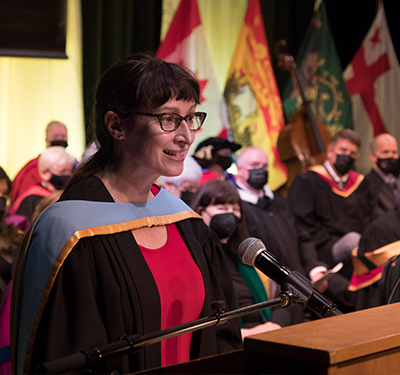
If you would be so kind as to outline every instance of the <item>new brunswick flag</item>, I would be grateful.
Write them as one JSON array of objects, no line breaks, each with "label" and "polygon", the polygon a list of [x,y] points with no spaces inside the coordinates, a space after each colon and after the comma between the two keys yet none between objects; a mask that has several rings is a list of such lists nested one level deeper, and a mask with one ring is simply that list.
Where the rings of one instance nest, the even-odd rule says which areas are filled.
[{"label": "new brunswick flag", "polygon": [[284,125],[283,111],[280,97],[273,70],[260,7],[259,0],[249,0],[247,9],[243,23],[241,27],[230,67],[224,94],[227,105],[230,127],[233,140],[244,148],[252,145],[263,148],[269,156],[269,184],[273,190],[284,184],[287,178],[286,167],[281,163],[277,148],[277,138]]},{"label": "new brunswick flag", "polygon": [[216,136],[222,136],[227,137],[227,132],[228,122],[226,110],[226,105],[222,94],[219,89],[208,50],[204,29],[202,24],[198,7],[197,0],[181,0],[172,22],[164,40],[161,44],[157,52],[157,57],[167,61],[177,63],[190,69],[199,81],[201,90],[201,105],[196,109],[207,113],[207,118],[203,126],[200,131],[196,133],[195,141],[192,146],[193,150],[199,142],[209,137]]},{"label": "new brunswick flag", "polygon": [[[345,81],[342,77],[342,69],[330,28],[326,12],[326,8],[323,1],[317,0],[315,9],[311,23],[308,28],[304,39],[296,58],[297,64],[297,72],[298,78],[301,82],[305,96],[309,103],[315,117],[324,123],[330,131],[331,135],[344,128],[352,128],[352,117],[351,102]],[[297,89],[293,86],[293,82],[289,81],[285,89],[283,102],[284,108],[288,121],[303,103],[300,94]]]}]

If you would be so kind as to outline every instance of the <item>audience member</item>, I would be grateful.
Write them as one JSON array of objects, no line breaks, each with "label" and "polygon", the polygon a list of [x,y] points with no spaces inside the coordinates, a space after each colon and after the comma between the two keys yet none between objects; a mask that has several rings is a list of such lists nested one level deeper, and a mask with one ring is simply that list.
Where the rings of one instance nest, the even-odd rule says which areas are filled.
[{"label": "audience member", "polygon": [[[7,221],[7,218],[12,218],[12,224],[23,222],[17,218],[23,218],[28,226],[21,229],[26,230],[30,223],[24,216],[10,214],[6,219],[6,223],[1,219],[2,209],[3,196],[2,193],[2,170],[0,167],[0,350],[4,355],[0,356],[3,360],[2,364],[0,360],[0,374],[12,374],[10,355],[8,361],[4,353],[9,352],[10,344],[10,315],[12,287],[15,264],[20,248],[24,233]],[[37,217],[42,210],[59,198],[61,191],[56,191],[41,201],[36,208],[33,220]],[[9,183],[9,189],[11,189],[11,180]]]},{"label": "audience member", "polygon": [[376,203],[376,196],[369,182],[361,175],[352,170],[355,161],[359,155],[359,150],[361,143],[358,135],[354,130],[344,129],[334,135],[327,149],[327,160],[321,165],[310,167],[308,172],[296,176],[288,197],[290,207],[295,216],[297,226],[308,233],[314,241],[318,252],[318,259],[327,263],[329,267],[333,267],[339,262],[343,262],[344,266],[340,272],[350,280],[352,271],[351,258],[351,252],[358,244],[361,234],[373,218],[373,214]]},{"label": "audience member", "polygon": [[13,211],[18,214],[27,217],[32,223],[32,217],[36,206],[44,196],[46,197],[55,191],[64,187],[70,178],[74,167],[75,158],[66,152],[65,148],[61,146],[55,146],[45,149],[39,157],[38,168],[41,179],[41,182],[31,187],[22,194],[16,201],[13,206]]},{"label": "audience member", "polygon": [[389,134],[385,133],[377,136],[372,143],[370,157],[372,164],[372,169],[369,174],[367,174],[365,178],[371,184],[372,188],[378,195],[378,203],[376,206],[376,215],[380,215],[400,202],[400,182],[398,178],[395,178],[393,174],[399,169],[398,148],[398,144],[395,138]]},{"label": "audience member", "polygon": [[[285,198],[278,191],[272,191],[268,185],[268,166],[269,162],[267,153],[263,149],[256,147],[247,147],[239,155],[237,161],[237,168],[236,183],[240,197],[243,201],[243,209],[250,236],[258,238],[263,242],[268,250],[282,263],[290,268],[310,277],[313,282],[319,279],[327,269],[327,265],[318,259],[313,241],[307,233],[301,230],[297,230],[294,217]],[[291,311],[293,324],[303,322],[303,309],[299,306],[294,306]],[[327,289],[327,282],[324,282],[318,289],[323,292]]]},{"label": "audience member", "polygon": [[385,264],[392,256],[400,254],[400,203],[393,208],[389,209],[370,224],[363,233],[359,243],[359,247],[353,251],[353,257],[354,271],[349,288],[351,291],[355,292],[355,308],[358,310],[375,307],[388,302],[383,300],[383,286],[380,280],[382,275],[382,271]]},{"label": "audience member", "polygon": [[[108,69],[102,76],[96,90],[94,131],[99,149],[89,160],[78,167],[59,201],[47,208],[36,221],[21,269],[17,269],[15,280],[19,280],[20,287],[17,300],[16,347],[12,347],[14,374],[33,373],[39,364],[95,347],[100,348],[116,340],[121,334],[142,336],[214,314],[212,304],[217,300],[224,300],[228,311],[236,307],[232,280],[224,264],[224,256],[219,242],[197,213],[191,210],[182,200],[153,184],[160,176],[175,176],[182,173],[184,160],[194,139],[195,131],[200,129],[206,117],[205,113],[195,111],[200,101],[200,86],[192,74],[185,68],[145,54],[137,54],[126,58]],[[238,322],[237,318],[221,325],[182,335],[145,347],[139,352],[129,355],[105,356],[96,364],[87,364],[83,372],[126,373],[173,364],[238,349],[242,346]]]},{"label": "audience member", "polygon": [[[307,234],[296,229],[294,217],[285,198],[277,191],[272,191],[268,185],[268,166],[269,162],[267,153],[263,149],[256,147],[247,147],[238,155],[237,166],[236,184],[243,203],[247,226],[251,236],[261,239],[268,249],[279,261],[304,274],[308,273],[316,267],[321,266],[320,271],[326,271],[326,264],[320,261],[312,255],[313,249],[312,242]],[[300,246],[304,246],[304,250],[300,252]],[[313,278],[318,278],[323,275],[319,274]]]},{"label": "audience member", "polygon": [[199,183],[200,185],[205,182],[211,179],[219,179],[226,180],[234,184],[234,179],[232,175],[226,171],[232,165],[232,153],[235,152],[241,148],[239,144],[227,140],[227,139],[219,137],[210,137],[199,143],[196,148],[194,155],[193,155],[195,159],[203,169],[203,175]]},{"label": "audience member", "polygon": [[24,232],[10,224],[7,223],[5,213],[6,201],[4,197],[0,196],[0,301],[2,294],[5,290],[9,282],[12,278],[12,272],[16,258],[18,254],[19,247],[23,237]]},{"label": "audience member", "polygon": [[[39,156],[36,157],[25,164],[17,174],[13,181],[11,200],[10,206],[12,206],[18,198],[21,195],[30,187],[38,184],[42,180],[39,174],[38,167]],[[68,134],[66,126],[62,123],[58,121],[51,121],[47,126],[45,132],[45,138],[46,148],[53,146],[61,146],[65,148],[68,146]]]},{"label": "audience member", "polygon": [[[273,282],[261,273],[257,272],[256,268],[248,266],[242,263],[238,256],[238,246],[244,239],[249,237],[243,214],[242,202],[236,188],[225,180],[213,179],[201,185],[193,198],[192,207],[203,217],[204,221],[217,235],[221,242],[227,256],[227,267],[231,272],[239,307],[243,307],[268,300],[270,286]],[[243,338],[249,335],[272,330],[291,324],[290,315],[287,308],[283,309],[279,306],[273,309],[269,308],[250,314],[241,317],[242,334]]]},{"label": "audience member", "polygon": [[14,215],[9,211],[9,207],[6,204],[11,191],[11,182],[4,170],[0,166],[0,354],[0,374],[12,374],[9,352],[10,338],[10,310],[12,281],[15,264],[20,248],[24,233],[19,227],[21,226],[25,229],[27,219],[21,220],[20,216]]},{"label": "audience member", "polygon": [[28,229],[30,225],[30,221],[26,217],[21,215],[17,215],[13,213],[11,207],[6,204],[11,195],[12,183],[9,177],[4,170],[0,166],[0,215],[3,209],[4,213],[5,220],[7,225],[11,225],[19,229],[24,232]]},{"label": "audience member", "polygon": [[184,162],[183,172],[178,176],[172,176],[170,177],[162,176],[161,181],[163,186],[166,190],[182,199],[186,204],[190,205],[191,200],[199,185],[200,178],[202,177],[202,170],[199,164],[195,160],[194,158],[189,155],[187,155]]}]

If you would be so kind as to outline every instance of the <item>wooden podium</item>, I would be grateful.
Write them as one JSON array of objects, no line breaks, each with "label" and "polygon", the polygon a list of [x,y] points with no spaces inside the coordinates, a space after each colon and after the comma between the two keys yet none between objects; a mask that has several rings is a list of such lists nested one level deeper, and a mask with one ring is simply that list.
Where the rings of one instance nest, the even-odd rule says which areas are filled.
[{"label": "wooden podium", "polygon": [[178,365],[140,372],[140,374],[278,374],[340,375],[400,374],[400,303],[396,303],[352,313],[308,322],[278,330],[247,337],[244,342],[244,349],[239,351],[192,361]]}]

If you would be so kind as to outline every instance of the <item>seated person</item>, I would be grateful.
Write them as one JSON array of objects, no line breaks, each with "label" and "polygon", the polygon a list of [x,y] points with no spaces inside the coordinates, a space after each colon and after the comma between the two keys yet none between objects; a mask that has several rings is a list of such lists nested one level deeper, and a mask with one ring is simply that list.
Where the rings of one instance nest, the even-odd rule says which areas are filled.
[{"label": "seated person", "polygon": [[26,217],[21,215],[17,215],[13,213],[11,208],[7,204],[7,200],[10,198],[12,186],[12,182],[4,170],[0,166],[0,216],[3,211],[6,224],[11,225],[16,228],[24,232],[28,229],[30,225],[30,221]]},{"label": "seated person", "polygon": [[349,289],[354,292],[355,300],[355,309],[358,310],[375,307],[385,303],[383,300],[381,282],[382,271],[385,264],[391,257],[400,253],[400,203],[397,206],[387,211],[369,225],[364,232],[360,240],[358,249],[353,250],[353,258],[354,270]]},{"label": "seated person", "polygon": [[200,178],[202,177],[202,170],[199,164],[195,160],[192,156],[188,155],[185,159],[184,164],[183,171],[180,175],[176,176],[166,177],[168,176],[162,176],[161,179],[162,186],[168,191],[182,199],[186,203],[187,203],[189,206],[193,195],[196,191],[199,185]]},{"label": "seated person", "polygon": [[[309,236],[303,231],[298,230],[295,225],[295,219],[285,198],[277,191],[272,191],[268,184],[268,173],[269,161],[267,153],[260,147],[247,147],[239,155],[237,161],[237,168],[236,183],[240,197],[243,201],[243,207],[250,236],[258,238],[265,244],[270,252],[281,262],[292,269],[296,270],[309,277],[313,281],[319,279],[327,269],[327,265],[319,260],[315,252],[315,247]],[[319,290],[323,293],[327,288],[326,281]]]},{"label": "seated person", "polygon": [[232,183],[234,183],[234,177],[226,171],[232,165],[232,153],[235,152],[241,148],[241,146],[235,142],[231,142],[224,138],[218,137],[210,137],[199,143],[196,148],[194,155],[193,155],[195,159],[203,169],[203,175],[199,183],[200,185],[205,182],[211,179],[218,179],[227,180]]},{"label": "seated person", "polygon": [[[39,155],[25,164],[17,174],[12,183],[11,206],[15,203],[16,199],[30,187],[38,184],[42,181],[38,171],[38,167]],[[58,121],[51,121],[47,126],[45,132],[45,138],[46,148],[54,146],[61,146],[65,148],[68,146],[68,132],[66,126],[62,123]]]},{"label": "seated person", "polygon": [[[238,248],[241,242],[249,236],[243,214],[242,202],[236,188],[226,181],[214,179],[201,184],[192,200],[192,206],[203,218],[205,222],[216,234],[220,240],[227,256],[227,267],[230,269],[237,297],[238,307],[242,307],[266,301],[272,286],[276,289],[276,284],[266,276],[253,267],[248,266],[242,263],[238,255]],[[290,311],[294,306],[284,309],[279,306],[262,310],[241,317],[242,333],[243,338],[249,335],[280,328],[292,324],[291,320]]]},{"label": "seated person", "polygon": [[373,189],[378,195],[378,202],[375,209],[376,215],[380,215],[392,208],[398,203],[400,203],[400,180],[393,175],[398,171],[398,165],[399,161],[398,156],[398,144],[395,138],[389,134],[385,133],[377,136],[372,143],[370,157],[372,164],[372,171],[364,177],[371,185]]},{"label": "seated person", "polygon": [[36,206],[44,196],[46,197],[58,189],[62,189],[68,181],[73,171],[75,158],[66,152],[64,147],[58,146],[54,146],[46,149],[39,157],[38,169],[41,179],[40,183],[31,187],[17,199],[13,206],[13,212],[26,217],[32,222],[32,217]]},{"label": "seated person", "polygon": [[359,155],[361,144],[359,136],[354,130],[344,129],[334,135],[327,149],[327,159],[323,164],[310,167],[308,172],[297,175],[289,191],[288,201],[296,219],[296,225],[309,234],[315,243],[318,254],[318,259],[327,263],[329,267],[333,267],[339,262],[343,262],[344,266],[341,272],[350,280],[352,270],[351,263],[351,251],[357,246],[362,233],[374,217],[374,208],[376,204],[376,195],[368,181],[361,175],[352,170],[355,161]]}]

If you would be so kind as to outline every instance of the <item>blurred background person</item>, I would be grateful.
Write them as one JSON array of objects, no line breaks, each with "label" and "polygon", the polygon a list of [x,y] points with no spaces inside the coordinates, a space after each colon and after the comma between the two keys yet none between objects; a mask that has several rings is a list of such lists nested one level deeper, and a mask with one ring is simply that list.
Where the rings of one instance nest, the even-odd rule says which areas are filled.
[{"label": "blurred background person", "polygon": [[161,177],[161,184],[165,189],[183,200],[189,206],[194,193],[197,191],[202,174],[202,170],[200,166],[192,156],[187,155],[184,162],[183,172],[179,175],[170,177],[164,176]]},{"label": "blurred background person", "polygon": [[[239,308],[268,300],[268,298],[275,298],[276,294],[280,291],[279,286],[255,268],[245,265],[238,257],[238,247],[243,240],[249,237],[248,231],[243,213],[242,201],[235,186],[223,180],[213,179],[202,184],[198,189],[192,200],[192,208],[202,216],[206,224],[216,233],[225,251],[227,266],[231,273],[235,288]],[[251,314],[241,316],[242,337],[287,326],[292,324],[291,308],[296,306],[285,308],[277,307],[265,309]]]},{"label": "blurred background person", "polygon": [[232,154],[242,147],[238,144],[221,137],[211,137],[204,140],[198,144],[193,155],[195,159],[203,169],[203,174],[199,184],[201,184],[211,179],[219,179],[226,180],[232,183],[234,183],[233,175],[227,172],[228,169],[233,163]]},{"label": "blurred background person", "polygon": [[24,216],[13,213],[11,207],[7,204],[10,198],[11,193],[12,189],[12,183],[9,177],[6,173],[2,167],[0,167],[0,213],[4,211],[4,217],[7,225],[12,225],[16,228],[20,229],[24,232],[28,229],[30,225],[30,221]]},{"label": "blurred background person", "polygon": [[[10,205],[12,206],[20,195],[24,193],[29,187],[39,184],[42,179],[39,173],[38,169],[39,155],[25,164],[17,174],[13,180],[11,199]],[[54,146],[60,146],[66,148],[68,145],[68,131],[66,126],[62,122],[56,121],[52,121],[46,126],[45,133],[45,140],[46,148]]]},{"label": "blurred background person", "polygon": [[400,181],[394,174],[398,175],[399,169],[398,148],[398,144],[395,138],[389,134],[385,133],[377,136],[372,143],[371,147],[370,158],[372,165],[372,169],[365,177],[372,187],[373,191],[378,195],[378,201],[375,210],[375,216],[379,216],[391,208],[400,203]]},{"label": "blurred background person", "polygon": [[64,188],[69,180],[74,168],[75,158],[66,152],[65,148],[61,146],[55,146],[45,149],[39,157],[38,170],[41,178],[41,182],[31,187],[22,194],[16,201],[13,206],[13,212],[26,217],[32,222],[32,217],[36,206],[44,196],[46,197],[55,191]]}]

